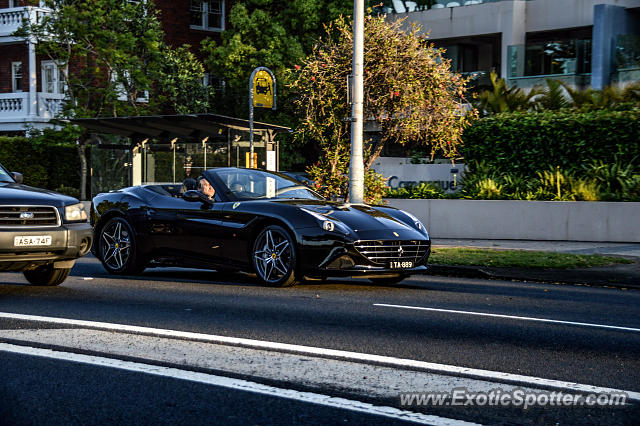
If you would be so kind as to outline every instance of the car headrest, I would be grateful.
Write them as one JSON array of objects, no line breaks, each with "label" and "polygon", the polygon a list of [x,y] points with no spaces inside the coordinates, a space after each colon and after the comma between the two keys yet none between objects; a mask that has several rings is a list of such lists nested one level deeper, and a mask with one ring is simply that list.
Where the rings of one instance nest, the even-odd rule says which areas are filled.
[{"label": "car headrest", "polygon": [[183,181],[182,188],[182,192],[184,192],[188,190],[196,190],[197,188],[197,183],[195,179],[191,178],[187,178]]}]

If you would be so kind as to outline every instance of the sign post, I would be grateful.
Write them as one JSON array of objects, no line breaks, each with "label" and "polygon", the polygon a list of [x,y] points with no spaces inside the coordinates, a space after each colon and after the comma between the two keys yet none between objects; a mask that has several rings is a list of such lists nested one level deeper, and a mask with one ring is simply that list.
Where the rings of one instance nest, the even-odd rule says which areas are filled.
[{"label": "sign post", "polygon": [[250,147],[249,164],[250,168],[258,168],[254,158],[253,125],[253,111],[254,107],[263,108],[270,108],[276,111],[276,80],[272,71],[265,67],[258,67],[253,70],[250,79],[250,85],[249,89],[250,95],[250,102],[249,121],[250,131]]}]

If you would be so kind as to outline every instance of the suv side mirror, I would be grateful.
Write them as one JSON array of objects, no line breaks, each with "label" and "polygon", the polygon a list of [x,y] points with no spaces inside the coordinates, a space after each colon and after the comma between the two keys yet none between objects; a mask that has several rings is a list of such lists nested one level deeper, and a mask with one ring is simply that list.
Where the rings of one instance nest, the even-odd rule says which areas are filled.
[{"label": "suv side mirror", "polygon": [[12,178],[17,182],[15,183],[22,184],[23,182],[23,176],[21,173],[17,172],[11,172],[10,174]]},{"label": "suv side mirror", "polygon": [[187,190],[189,191],[185,191],[182,195],[182,197],[185,201],[192,202],[201,202],[209,205],[213,204],[214,201],[210,199],[205,195],[199,191],[195,190]]}]

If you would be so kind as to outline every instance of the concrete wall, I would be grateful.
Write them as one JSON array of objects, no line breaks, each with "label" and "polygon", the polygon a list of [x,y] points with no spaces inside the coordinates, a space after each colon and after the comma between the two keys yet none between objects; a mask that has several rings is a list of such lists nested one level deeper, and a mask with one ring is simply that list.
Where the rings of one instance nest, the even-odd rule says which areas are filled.
[{"label": "concrete wall", "polygon": [[640,203],[586,202],[505,201],[491,200],[412,200],[390,199],[388,205],[405,210],[421,219],[433,238],[498,239],[617,242],[640,242]]}]

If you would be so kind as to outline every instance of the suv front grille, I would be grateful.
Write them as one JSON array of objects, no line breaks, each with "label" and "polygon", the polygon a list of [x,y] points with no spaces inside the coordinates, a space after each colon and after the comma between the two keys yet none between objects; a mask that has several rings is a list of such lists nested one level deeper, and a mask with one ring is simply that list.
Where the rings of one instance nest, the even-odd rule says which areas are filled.
[{"label": "suv front grille", "polygon": [[55,207],[47,206],[0,206],[0,227],[22,227],[55,226],[59,226],[58,214]]},{"label": "suv front grille", "polygon": [[413,240],[398,241],[396,240],[366,240],[354,242],[354,245],[357,251],[372,262],[377,264],[384,265],[391,261],[412,261],[416,263],[426,255],[429,249],[430,245],[429,241]]}]

